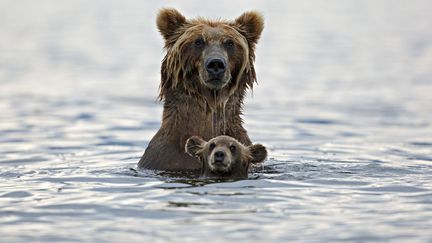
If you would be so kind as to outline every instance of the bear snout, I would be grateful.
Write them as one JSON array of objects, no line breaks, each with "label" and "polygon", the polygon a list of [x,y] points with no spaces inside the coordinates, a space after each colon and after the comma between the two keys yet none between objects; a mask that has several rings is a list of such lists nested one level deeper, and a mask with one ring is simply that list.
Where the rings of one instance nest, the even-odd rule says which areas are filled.
[{"label": "bear snout", "polygon": [[216,149],[209,155],[208,164],[210,170],[215,173],[225,173],[231,170],[232,164],[232,158],[228,152],[222,148],[218,148],[220,149]]},{"label": "bear snout", "polygon": [[214,162],[215,164],[219,164],[222,165],[224,161],[225,157],[225,153],[222,151],[218,151],[214,153]]},{"label": "bear snout", "polygon": [[226,68],[226,62],[224,59],[218,58],[209,58],[208,60],[207,58],[206,64],[205,64],[207,72],[209,73],[209,77],[212,79],[221,79],[223,76],[225,72]]},{"label": "bear snout", "polygon": [[204,67],[205,67],[206,76],[206,80],[204,81],[206,85],[207,86],[212,89],[220,89],[224,87],[229,81],[229,74],[227,74],[227,62],[224,58],[220,57],[215,57],[213,56],[206,59]]},{"label": "bear snout", "polygon": [[204,84],[206,86],[211,89],[218,90],[223,88],[229,83],[231,79],[231,75],[230,70],[228,63],[228,57],[224,51],[219,48],[213,47],[203,55],[203,64],[200,69],[200,77]]}]

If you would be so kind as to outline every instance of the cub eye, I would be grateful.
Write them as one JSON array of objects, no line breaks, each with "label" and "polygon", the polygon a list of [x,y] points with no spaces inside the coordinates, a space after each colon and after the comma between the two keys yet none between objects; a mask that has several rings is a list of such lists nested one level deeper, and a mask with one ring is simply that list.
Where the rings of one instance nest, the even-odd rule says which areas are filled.
[{"label": "cub eye", "polygon": [[232,153],[234,153],[236,150],[236,146],[235,145],[231,145],[229,148]]},{"label": "cub eye", "polygon": [[212,151],[215,147],[216,146],[215,143],[211,143],[209,146],[209,150]]},{"label": "cub eye", "polygon": [[234,42],[233,41],[229,39],[230,40],[226,40],[225,42],[225,46],[230,49],[232,49],[234,46]]},{"label": "cub eye", "polygon": [[204,45],[204,40],[201,38],[197,38],[194,43],[196,47],[200,47]]}]

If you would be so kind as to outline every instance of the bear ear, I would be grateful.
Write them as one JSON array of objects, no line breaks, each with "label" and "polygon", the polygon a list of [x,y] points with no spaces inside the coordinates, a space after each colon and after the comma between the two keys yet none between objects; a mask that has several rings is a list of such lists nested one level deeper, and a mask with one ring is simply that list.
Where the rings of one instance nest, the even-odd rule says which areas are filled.
[{"label": "bear ear", "polygon": [[197,136],[193,136],[187,140],[185,146],[185,152],[194,157],[196,157],[200,151],[205,146],[203,145],[207,142],[201,138]]},{"label": "bear ear", "polygon": [[249,147],[251,158],[251,163],[258,163],[262,162],[266,159],[267,155],[267,151],[265,147],[262,145],[260,144],[250,145]]},{"label": "bear ear", "polygon": [[246,12],[242,14],[242,15],[235,19],[235,25],[240,29],[241,33],[245,36],[249,43],[254,44],[256,44],[261,34],[264,27],[264,17],[260,13],[253,11],[249,11],[251,12]]},{"label": "bear ear", "polygon": [[166,41],[170,39],[176,32],[179,28],[187,22],[185,17],[179,12],[175,9],[171,8],[165,8],[160,10],[156,21],[158,29]]}]

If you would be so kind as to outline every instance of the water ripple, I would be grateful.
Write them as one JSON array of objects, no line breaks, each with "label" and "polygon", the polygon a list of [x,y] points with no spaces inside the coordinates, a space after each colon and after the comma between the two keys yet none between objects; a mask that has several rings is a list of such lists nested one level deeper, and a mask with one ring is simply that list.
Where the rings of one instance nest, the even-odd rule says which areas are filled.
[{"label": "water ripple", "polygon": [[136,164],[160,124],[162,105],[157,100],[160,61],[163,57],[162,42],[154,25],[155,14],[165,3],[154,1],[111,2],[107,4],[78,1],[61,2],[48,0],[47,4],[27,2],[25,9],[17,2],[0,2],[1,29],[0,65],[0,233],[2,242],[237,242],[368,242],[432,242],[432,122],[431,83],[432,33],[430,26],[431,3],[426,1],[381,3],[374,1],[347,1],[303,3],[264,1],[221,1],[209,8],[202,8],[200,1],[175,3],[184,14],[227,18],[247,9],[259,9],[266,16],[266,27],[257,49],[256,68],[259,84],[245,101],[244,120],[251,139],[266,145],[270,157],[262,164],[253,167],[247,180],[205,180],[177,174],[138,170]]}]

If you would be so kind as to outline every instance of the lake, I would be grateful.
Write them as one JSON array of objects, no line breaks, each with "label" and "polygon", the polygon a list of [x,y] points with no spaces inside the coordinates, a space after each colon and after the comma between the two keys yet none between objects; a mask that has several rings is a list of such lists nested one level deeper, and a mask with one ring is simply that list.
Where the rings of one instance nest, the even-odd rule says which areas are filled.
[{"label": "lake", "polygon": [[[432,242],[432,1],[366,1],[342,0],[313,2],[297,1],[220,1],[209,4],[198,1],[11,1],[0,1],[0,231],[1,242],[227,242],[287,242],[291,241],[312,242]],[[216,182],[170,177],[149,171],[139,171],[136,166],[148,143],[160,126],[162,106],[157,100],[160,64],[164,55],[162,38],[157,31],[155,21],[158,10],[165,6],[175,7],[188,17],[203,16],[213,18],[233,19],[246,10],[259,10],[265,15],[265,28],[257,48],[256,65],[258,84],[246,98],[244,114],[245,125],[253,142],[263,144],[268,148],[269,158],[250,173],[248,180]]]}]

